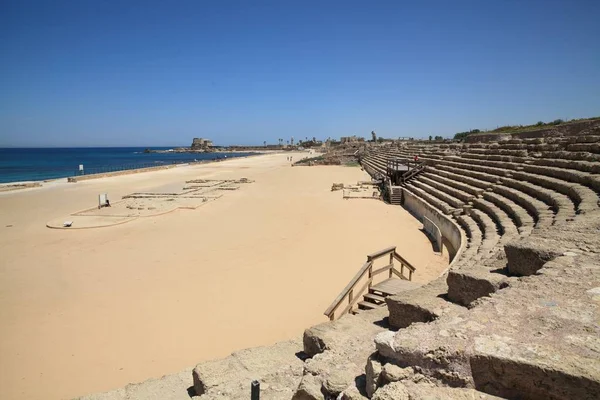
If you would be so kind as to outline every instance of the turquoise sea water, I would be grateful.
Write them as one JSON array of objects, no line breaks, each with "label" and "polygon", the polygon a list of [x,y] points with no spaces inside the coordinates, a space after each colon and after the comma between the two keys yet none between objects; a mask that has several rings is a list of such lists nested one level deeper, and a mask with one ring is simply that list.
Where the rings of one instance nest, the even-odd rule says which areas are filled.
[{"label": "turquoise sea water", "polygon": [[[143,153],[145,148],[129,147],[119,147],[117,148],[0,148],[0,183],[54,179],[79,175],[79,165],[83,165],[85,174],[96,173],[182,163],[205,160],[210,160],[251,155],[251,153]],[[170,148],[150,148],[154,150],[166,150]]]}]

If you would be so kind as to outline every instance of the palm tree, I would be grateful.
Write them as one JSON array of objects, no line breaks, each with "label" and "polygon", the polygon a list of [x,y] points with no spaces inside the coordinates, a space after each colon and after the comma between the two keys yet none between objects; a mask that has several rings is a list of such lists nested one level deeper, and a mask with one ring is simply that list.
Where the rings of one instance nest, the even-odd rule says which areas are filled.
[{"label": "palm tree", "polygon": [[267,142],[266,141],[263,142],[264,146],[265,148],[267,144]]},{"label": "palm tree", "polygon": [[375,131],[372,131],[371,133],[372,137],[372,141],[375,142],[376,142],[377,138]]}]

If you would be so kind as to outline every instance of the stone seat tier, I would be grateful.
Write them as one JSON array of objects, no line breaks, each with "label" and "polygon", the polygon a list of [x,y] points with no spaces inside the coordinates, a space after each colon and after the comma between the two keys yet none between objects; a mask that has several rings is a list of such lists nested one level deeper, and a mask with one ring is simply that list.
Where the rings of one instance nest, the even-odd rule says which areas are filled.
[{"label": "stone seat tier", "polygon": [[460,208],[464,205],[463,201],[449,194],[442,190],[427,184],[422,181],[418,178],[410,183],[416,187],[423,190],[431,195],[448,204],[454,208]]},{"label": "stone seat tier", "polygon": [[531,153],[530,156],[537,158],[555,159],[576,160],[592,162],[600,162],[600,154],[596,154],[587,152],[558,151],[544,151],[537,153]]},{"label": "stone seat tier", "polygon": [[422,374],[448,386],[472,388],[505,398],[558,399],[600,399],[600,362],[596,351],[600,346],[600,329],[594,316],[597,305],[594,288],[600,281],[599,259],[564,257],[545,263],[537,275],[512,281],[509,287],[498,292],[490,298],[481,299],[475,307],[457,317],[452,315],[444,315],[429,323],[415,324],[397,332],[384,332],[375,337],[379,357],[402,367],[411,366]]},{"label": "stone seat tier", "polygon": [[503,248],[498,248],[493,256],[481,261],[473,260],[466,263],[460,263],[457,267],[450,269],[447,276],[448,294],[448,299],[454,303],[468,307],[471,307],[475,301],[485,296],[489,296],[506,287],[508,279],[506,275],[506,260]]},{"label": "stone seat tier", "polygon": [[539,186],[526,181],[509,178],[503,178],[501,184],[507,187],[520,191],[538,199],[549,205],[555,213],[555,223],[561,223],[567,220],[573,219],[575,216],[575,207],[572,201],[565,195],[559,193]]},{"label": "stone seat tier", "polygon": [[448,185],[435,178],[435,175],[430,174],[426,173],[422,173],[415,179],[448,194],[459,200],[463,203],[467,203],[473,200],[476,196],[474,195],[456,188],[453,186]]},{"label": "stone seat tier", "polygon": [[494,155],[479,154],[475,154],[467,152],[464,152],[459,155],[463,160],[466,159],[484,160],[493,161],[499,161],[508,162],[523,163],[534,159],[527,157],[521,157],[501,155],[492,154]]},{"label": "stone seat tier", "polygon": [[477,209],[470,209],[469,214],[477,223],[483,233],[483,238],[482,243],[479,249],[480,259],[487,259],[494,251],[500,240],[500,237],[498,233],[496,224],[489,215],[484,212]]},{"label": "stone seat tier", "polygon": [[568,138],[568,142],[569,144],[580,143],[596,143],[600,142],[600,134],[597,130],[593,133],[588,133],[570,137]]},{"label": "stone seat tier", "polygon": [[600,174],[600,163],[596,162],[574,160],[556,159],[540,158],[530,160],[532,165],[537,165],[553,167],[557,167],[567,169],[577,170],[594,174]]},{"label": "stone seat tier", "polygon": [[486,192],[482,195],[484,199],[494,204],[508,214],[518,228],[520,233],[526,232],[529,233],[533,227],[535,223],[533,216],[529,214],[527,210],[511,200],[497,193],[491,192]]},{"label": "stone seat tier", "polygon": [[[473,186],[467,183],[460,181],[453,177],[448,176],[451,174],[444,171],[438,170],[432,167],[427,167],[426,172],[421,175],[434,180],[435,180],[448,186],[453,187],[461,191],[474,196],[478,196],[482,195],[485,190],[484,188]],[[486,182],[480,181],[479,183],[487,188],[490,184]]]},{"label": "stone seat tier", "polygon": [[389,323],[391,327],[396,329],[405,328],[414,323],[423,322],[421,323],[430,322],[446,314],[458,315],[466,309],[445,299],[448,289],[445,275],[425,285],[416,289],[400,293],[386,298],[386,302],[389,313]]},{"label": "stone seat tier", "polygon": [[[514,180],[520,182],[529,183],[529,189],[536,189],[540,199],[544,201],[567,197],[566,198],[568,202],[570,198],[571,205],[570,209],[575,210],[576,205],[575,201],[582,195],[579,191],[572,188],[572,184],[556,179],[527,173],[520,171],[512,171],[494,167],[475,165],[443,160],[438,168],[445,169],[449,167],[454,168],[454,172],[458,171],[463,174],[470,176],[476,176],[478,179],[492,181],[499,183],[510,181],[510,178],[515,178]],[[554,205],[557,209],[559,205],[563,206],[567,206],[562,199],[559,204],[557,201]],[[560,191],[570,193],[570,197]],[[586,211],[588,206],[586,202]],[[530,191],[529,194],[533,195]]]},{"label": "stone seat tier", "polygon": [[598,208],[598,196],[594,191],[587,187],[574,183],[567,182],[563,180],[543,175],[532,174],[532,173],[521,171],[515,171],[512,175],[515,179],[527,181],[546,188],[563,194],[569,197],[573,201],[577,213],[585,213],[593,211]]},{"label": "stone seat tier", "polygon": [[471,164],[484,165],[502,169],[523,170],[520,172],[515,172],[511,174],[515,177],[520,176],[527,180],[567,195],[571,198],[578,207],[579,212],[588,212],[597,208],[599,199],[596,191],[600,191],[600,177],[585,172],[560,168],[544,166],[521,164],[511,162],[467,159],[461,158],[462,162]]},{"label": "stone seat tier", "polygon": [[385,168],[381,168],[371,157],[366,157],[363,159],[363,163],[370,167],[372,169],[379,173],[384,174],[386,173],[386,169]]},{"label": "stone seat tier", "polygon": [[429,167],[427,167],[427,170],[439,176],[456,183],[457,185],[461,185],[464,191],[477,195],[481,195],[483,191],[488,189],[493,186],[493,183],[468,176],[455,172],[451,172],[452,167],[447,167],[444,169]]},{"label": "stone seat tier", "polygon": [[511,200],[516,204],[518,204],[528,211],[533,217],[536,226],[547,226],[552,225],[554,218],[554,213],[550,208],[550,206],[542,201],[519,190],[503,185],[494,185],[492,187],[493,191]]},{"label": "stone seat tier", "polygon": [[473,202],[473,206],[481,210],[490,216],[492,220],[496,223],[502,242],[507,241],[520,235],[516,224],[506,212],[491,202],[483,199],[475,199]]},{"label": "stone seat tier", "polygon": [[446,202],[434,196],[422,189],[413,185],[412,183],[407,183],[409,184],[405,184],[405,187],[419,197],[434,207],[440,210],[445,214],[449,214],[455,211],[457,209]]},{"label": "stone seat tier", "polygon": [[468,177],[473,178],[479,181],[484,181],[489,183],[489,186],[500,183],[500,177],[492,174],[475,171],[468,169],[463,169],[460,165],[456,166],[457,163],[448,164],[440,162],[439,164],[436,164],[436,169],[451,172],[456,174]]},{"label": "stone seat tier", "polygon": [[468,247],[463,252],[460,260],[460,264],[463,264],[473,259],[480,259],[479,250],[482,244],[483,237],[483,233],[477,222],[468,215],[460,215],[456,218],[459,224],[466,233],[468,238]]}]

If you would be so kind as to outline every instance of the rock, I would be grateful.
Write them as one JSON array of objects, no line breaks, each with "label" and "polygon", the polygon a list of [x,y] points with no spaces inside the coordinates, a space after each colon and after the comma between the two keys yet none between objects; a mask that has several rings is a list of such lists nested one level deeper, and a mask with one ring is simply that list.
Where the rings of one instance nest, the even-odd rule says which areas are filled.
[{"label": "rock", "polygon": [[382,376],[381,378],[382,368],[381,364],[377,358],[377,353],[373,353],[367,360],[366,371],[366,389],[367,397],[371,398],[377,389],[382,383]]},{"label": "rock", "polygon": [[411,400],[408,392],[406,388],[402,383],[398,382],[393,382],[378,389],[372,397],[371,396],[372,400]]},{"label": "rock", "polygon": [[383,366],[382,375],[383,379],[388,382],[395,382],[405,380],[411,378],[414,374],[412,367],[402,368],[392,363],[388,363]]},{"label": "rock", "polygon": [[[327,322],[317,325],[305,330],[303,337],[304,352],[311,357],[323,352],[326,350],[355,351],[361,349],[367,349],[367,354],[372,353],[368,349],[373,348],[372,341],[376,334],[386,329],[374,323],[376,321],[383,318],[382,313],[386,314],[388,312],[383,308],[380,310],[376,310],[365,312],[360,316],[350,315],[346,315],[333,322]],[[361,364],[365,361],[363,357]]]},{"label": "rock", "polygon": [[368,398],[362,394],[356,386],[352,385],[343,392],[341,398],[343,400],[367,400]]},{"label": "rock", "polygon": [[355,373],[353,369],[345,369],[336,370],[332,372],[323,384],[323,388],[328,394],[336,396],[342,392],[351,385],[354,381],[355,377]]},{"label": "rock", "polygon": [[530,240],[513,241],[506,244],[504,248],[507,258],[508,270],[510,275],[523,276],[533,275],[547,262],[561,255],[563,251],[545,245],[542,242]]},{"label": "rock", "polygon": [[322,385],[321,380],[317,377],[311,374],[305,374],[302,379],[295,393],[292,398],[292,400],[324,400],[325,398],[321,390]]},{"label": "rock", "polygon": [[[195,392],[199,395],[205,394],[209,396],[220,393],[229,398],[246,398],[250,392],[250,382],[255,379],[261,383],[261,391],[267,391],[273,394],[269,398],[289,399],[301,380],[303,368],[303,362],[295,355],[301,350],[301,342],[295,341],[281,342],[271,346],[253,348],[239,351],[223,359],[205,362],[197,365],[192,374]],[[277,391],[270,389],[277,387]]]}]

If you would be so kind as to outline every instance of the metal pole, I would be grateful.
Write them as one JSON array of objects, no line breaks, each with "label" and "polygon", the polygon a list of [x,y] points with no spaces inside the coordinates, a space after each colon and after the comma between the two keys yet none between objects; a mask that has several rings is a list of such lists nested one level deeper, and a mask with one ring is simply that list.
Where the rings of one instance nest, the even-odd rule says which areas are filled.
[{"label": "metal pole", "polygon": [[251,382],[251,400],[259,400],[260,396],[260,383],[256,380],[255,380]]}]

